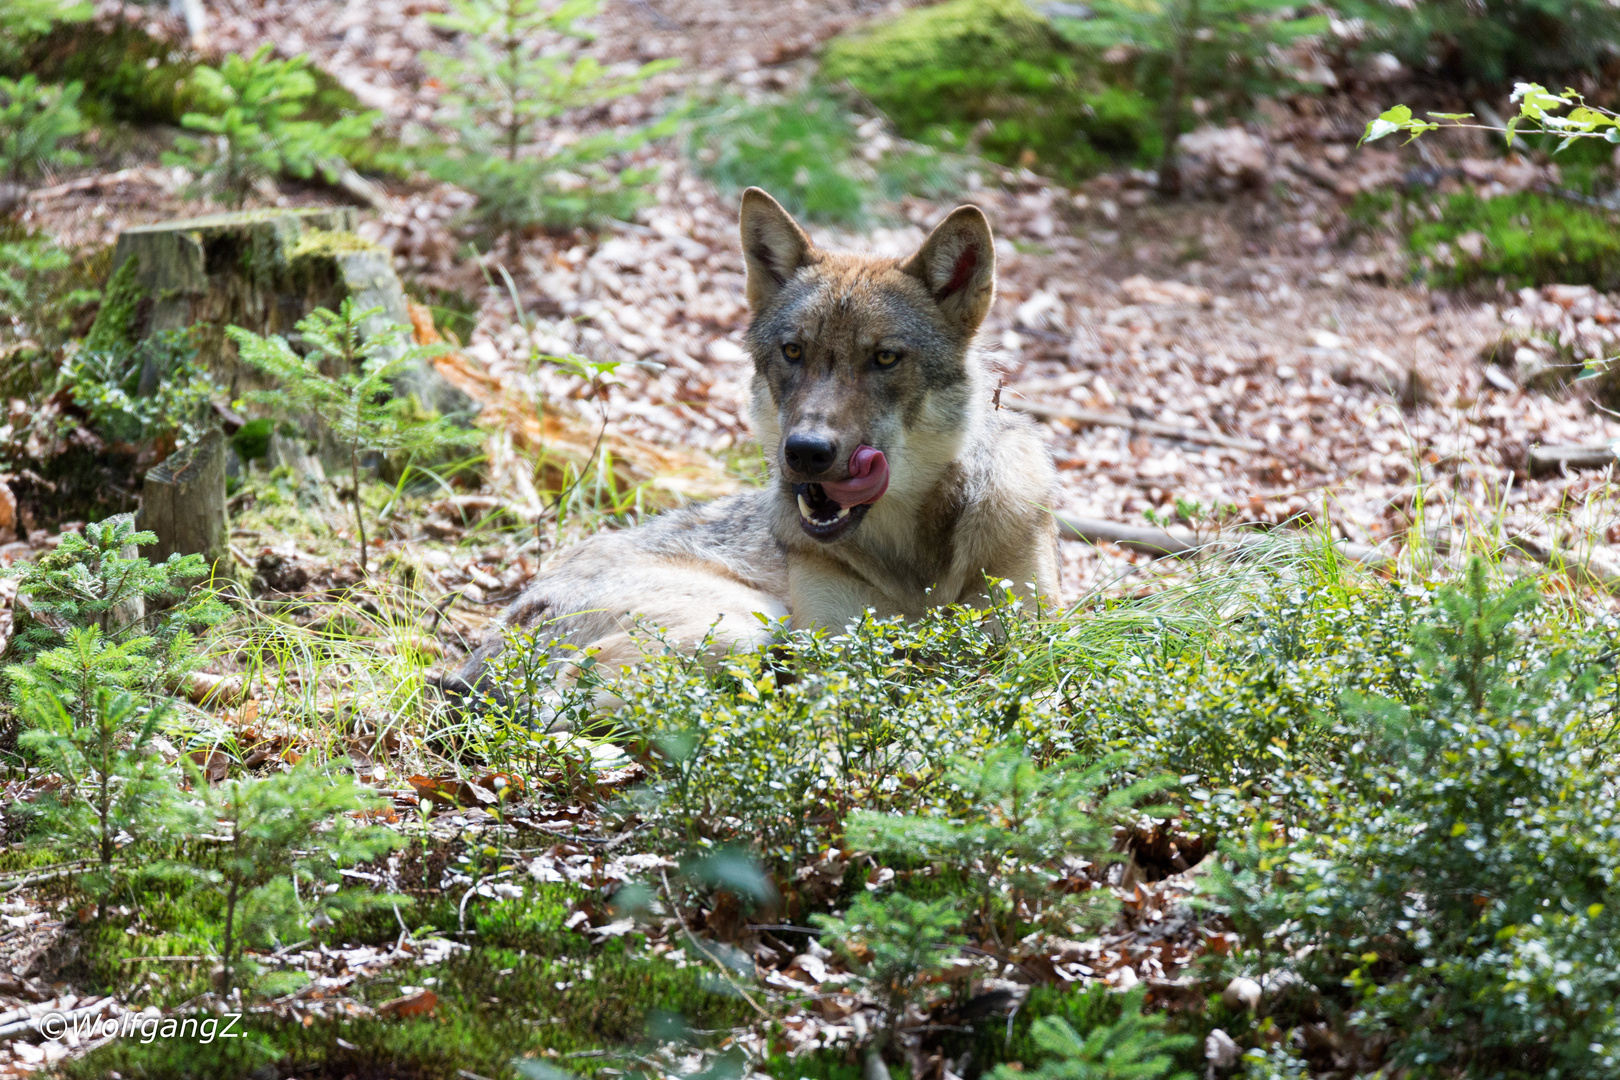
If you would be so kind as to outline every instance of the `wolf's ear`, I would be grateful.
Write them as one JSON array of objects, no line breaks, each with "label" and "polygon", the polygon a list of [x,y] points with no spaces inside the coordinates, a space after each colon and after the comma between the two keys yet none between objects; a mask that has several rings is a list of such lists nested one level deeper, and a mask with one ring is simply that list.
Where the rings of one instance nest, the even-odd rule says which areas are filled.
[{"label": "wolf's ear", "polygon": [[741,241],[747,269],[746,297],[751,310],[757,313],[776,295],[797,270],[811,262],[813,247],[809,238],[793,219],[773,198],[760,188],[750,187],[743,193],[740,214]]},{"label": "wolf's ear", "polygon": [[930,235],[919,250],[900,268],[923,283],[947,317],[966,334],[973,333],[987,314],[993,300],[995,287],[994,249],[990,226],[983,212],[977,206],[965,205],[952,212]]}]

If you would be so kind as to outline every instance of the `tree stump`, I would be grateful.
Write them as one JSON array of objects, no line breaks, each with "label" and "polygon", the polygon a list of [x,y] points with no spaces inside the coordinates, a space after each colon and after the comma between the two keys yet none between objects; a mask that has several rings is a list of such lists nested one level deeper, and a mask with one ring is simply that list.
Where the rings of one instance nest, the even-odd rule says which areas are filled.
[{"label": "tree stump", "polygon": [[147,555],[154,564],[167,560],[170,554],[201,554],[211,566],[229,557],[226,510],[225,449],[223,434],[217,429],[173,454],[145,474],[141,510],[137,519],[138,528],[156,534],[157,540]]},{"label": "tree stump", "polygon": [[[101,310],[84,347],[107,350],[129,346],[156,332],[195,326],[202,362],[233,399],[250,390],[275,389],[261,372],[241,362],[223,329],[233,324],[260,334],[292,334],[297,322],[317,306],[335,310],[346,296],[360,308],[382,307],[366,328],[367,333],[389,324],[411,325],[407,301],[387,252],[354,234],[357,217],[353,208],[309,208],[233,212],[129,228],[120,234]],[[425,361],[397,380],[396,389],[443,415],[474,411],[473,403]],[[321,437],[319,418],[302,418],[312,439]],[[141,392],[150,392],[157,372],[143,373]]]}]

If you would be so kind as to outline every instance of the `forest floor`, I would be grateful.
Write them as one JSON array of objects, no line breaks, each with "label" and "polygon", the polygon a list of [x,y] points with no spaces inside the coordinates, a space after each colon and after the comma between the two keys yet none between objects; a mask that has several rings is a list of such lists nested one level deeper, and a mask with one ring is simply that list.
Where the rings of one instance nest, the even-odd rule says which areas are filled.
[{"label": "forest floor", "polygon": [[[1533,446],[1610,443],[1620,426],[1580,391],[1527,388],[1485,358],[1526,328],[1602,344],[1620,304],[1579,287],[1459,295],[1408,284],[1402,254],[1389,238],[1356,227],[1345,211],[1356,194],[1387,189],[1423,163],[1416,153],[1354,146],[1379,101],[1362,93],[1269,108],[1231,153],[1195,167],[1195,196],[1166,203],[1137,172],[1104,176],[1071,190],[1029,173],[987,169],[951,200],[904,199],[888,224],[860,233],[810,227],[818,244],[903,256],[959,201],[984,207],[997,235],[998,296],[980,338],[1002,377],[1001,406],[1034,411],[1061,473],[1063,513],[1135,525],[1197,502],[1194,525],[1308,526],[1399,558],[1413,535],[1453,526],[1497,536],[1543,563],[1564,549],[1608,576],[1607,545],[1620,539],[1612,471],[1528,471]],[[399,273],[422,295],[461,294],[477,307],[461,362],[485,383],[488,404],[543,397],[587,448],[601,424],[654,503],[733,490],[761,472],[746,418],[745,306],[734,202],[698,176],[671,140],[636,151],[637,163],[661,169],[650,206],[599,235],[530,236],[513,251],[470,258],[453,222],[467,197],[447,185],[386,183],[391,208],[368,214],[364,234],[394,252]],[[648,119],[668,95],[723,85],[752,93],[802,86],[819,42],[892,6],[862,1],[612,0],[586,49],[608,63],[679,58],[642,93],[559,125],[555,138]],[[210,4],[215,47],[245,53],[266,42],[286,56],[307,52],[397,130],[429,120],[436,100],[416,57],[441,39],[424,20],[434,0],[222,0]],[[434,620],[440,665],[453,664],[505,599],[520,590],[559,541],[478,526],[502,502],[532,521],[543,511],[516,455],[495,447],[488,491],[447,496],[385,522],[378,553],[406,553],[422,567],[421,596],[466,598]],[[214,209],[183,197],[178,177],[136,148],[119,159],[30,192],[22,220],[86,251],[111,243],[122,228]],[[1176,906],[1190,879],[1166,865],[1155,881],[1118,879],[1125,912],[1115,932],[1047,960],[1067,978],[1152,979],[1170,994],[1177,974],[1218,935]],[[345,516],[333,509],[317,536],[281,507],[261,506],[233,521],[233,550],[265,594],[310,593],[356,582]],[[36,975],[0,985],[7,1007],[83,1009],[106,1003],[49,983],[65,918],[31,887],[5,899],[0,964]],[[589,833],[592,813],[560,802],[524,821],[527,875],[540,884],[588,880],[594,890],[658,866],[657,855],[592,856],[590,842],[534,836]],[[394,818],[411,822],[434,763],[338,731],[291,733],[245,711],[212,719],[241,743],[326,742],[396,798]],[[290,954],[329,992],[277,1004],[289,1016],[341,1013],[353,977],[443,960],[403,937],[396,944]],[[848,1037],[826,958],[764,939],[757,957],[788,990],[827,983],[830,1005],[804,1010],[788,1025],[800,1042]],[[1152,560],[1109,544],[1063,543],[1064,598],[1143,585],[1161,574]],[[1547,181],[1548,169],[1456,143],[1458,166],[1507,192]],[[533,349],[622,362],[605,384],[529,364]],[[0,1073],[43,1066],[80,1048],[21,1039],[0,1051]],[[450,807],[422,828],[464,841],[495,819],[475,805]],[[638,767],[606,749],[592,803],[636,779]],[[605,911],[578,907],[596,945],[628,931]],[[266,205],[337,201],[329,189],[287,186]],[[654,944],[662,955],[698,964],[677,925]],[[53,543],[39,529],[0,552],[8,562]],[[1182,429],[1181,438],[1140,432],[1131,420]],[[423,1000],[424,987],[401,975],[400,999]],[[493,272],[497,261],[512,275],[521,308]],[[1118,423],[1064,418],[1080,410],[1120,417]]]}]

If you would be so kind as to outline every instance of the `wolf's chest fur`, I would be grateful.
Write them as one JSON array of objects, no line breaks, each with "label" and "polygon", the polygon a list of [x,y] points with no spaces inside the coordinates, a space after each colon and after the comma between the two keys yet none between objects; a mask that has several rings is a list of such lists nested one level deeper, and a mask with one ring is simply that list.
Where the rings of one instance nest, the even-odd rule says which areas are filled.
[{"label": "wolf's chest fur", "polygon": [[635,529],[598,534],[560,557],[504,614],[499,628],[458,673],[459,681],[476,684],[485,661],[502,647],[506,626],[547,627],[544,637],[596,651],[599,666],[635,663],[645,652],[654,626],[663,645],[718,650],[767,641],[770,621],[840,628],[867,610],[916,617],[930,605],[986,602],[988,578],[1027,596],[1056,596],[1054,473],[1047,451],[1029,420],[992,408],[989,369],[971,341],[994,296],[994,249],[987,221],[976,208],[962,207],[945,220],[911,259],[899,260],[825,253],[764,193],[752,188],[743,197],[741,229],[752,318],[747,340],[755,363],[749,412],[771,472],[762,489],[671,512]]}]

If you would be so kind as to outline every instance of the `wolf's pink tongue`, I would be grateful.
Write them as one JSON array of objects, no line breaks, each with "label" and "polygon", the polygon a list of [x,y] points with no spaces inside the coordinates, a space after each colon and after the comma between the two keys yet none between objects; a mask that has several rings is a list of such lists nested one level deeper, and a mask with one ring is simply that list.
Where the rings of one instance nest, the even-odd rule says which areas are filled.
[{"label": "wolf's pink tongue", "polygon": [[827,496],[842,507],[849,507],[876,502],[886,491],[889,481],[889,469],[884,454],[875,448],[862,444],[851,456],[849,463],[850,478],[834,482],[823,481],[821,485]]}]

